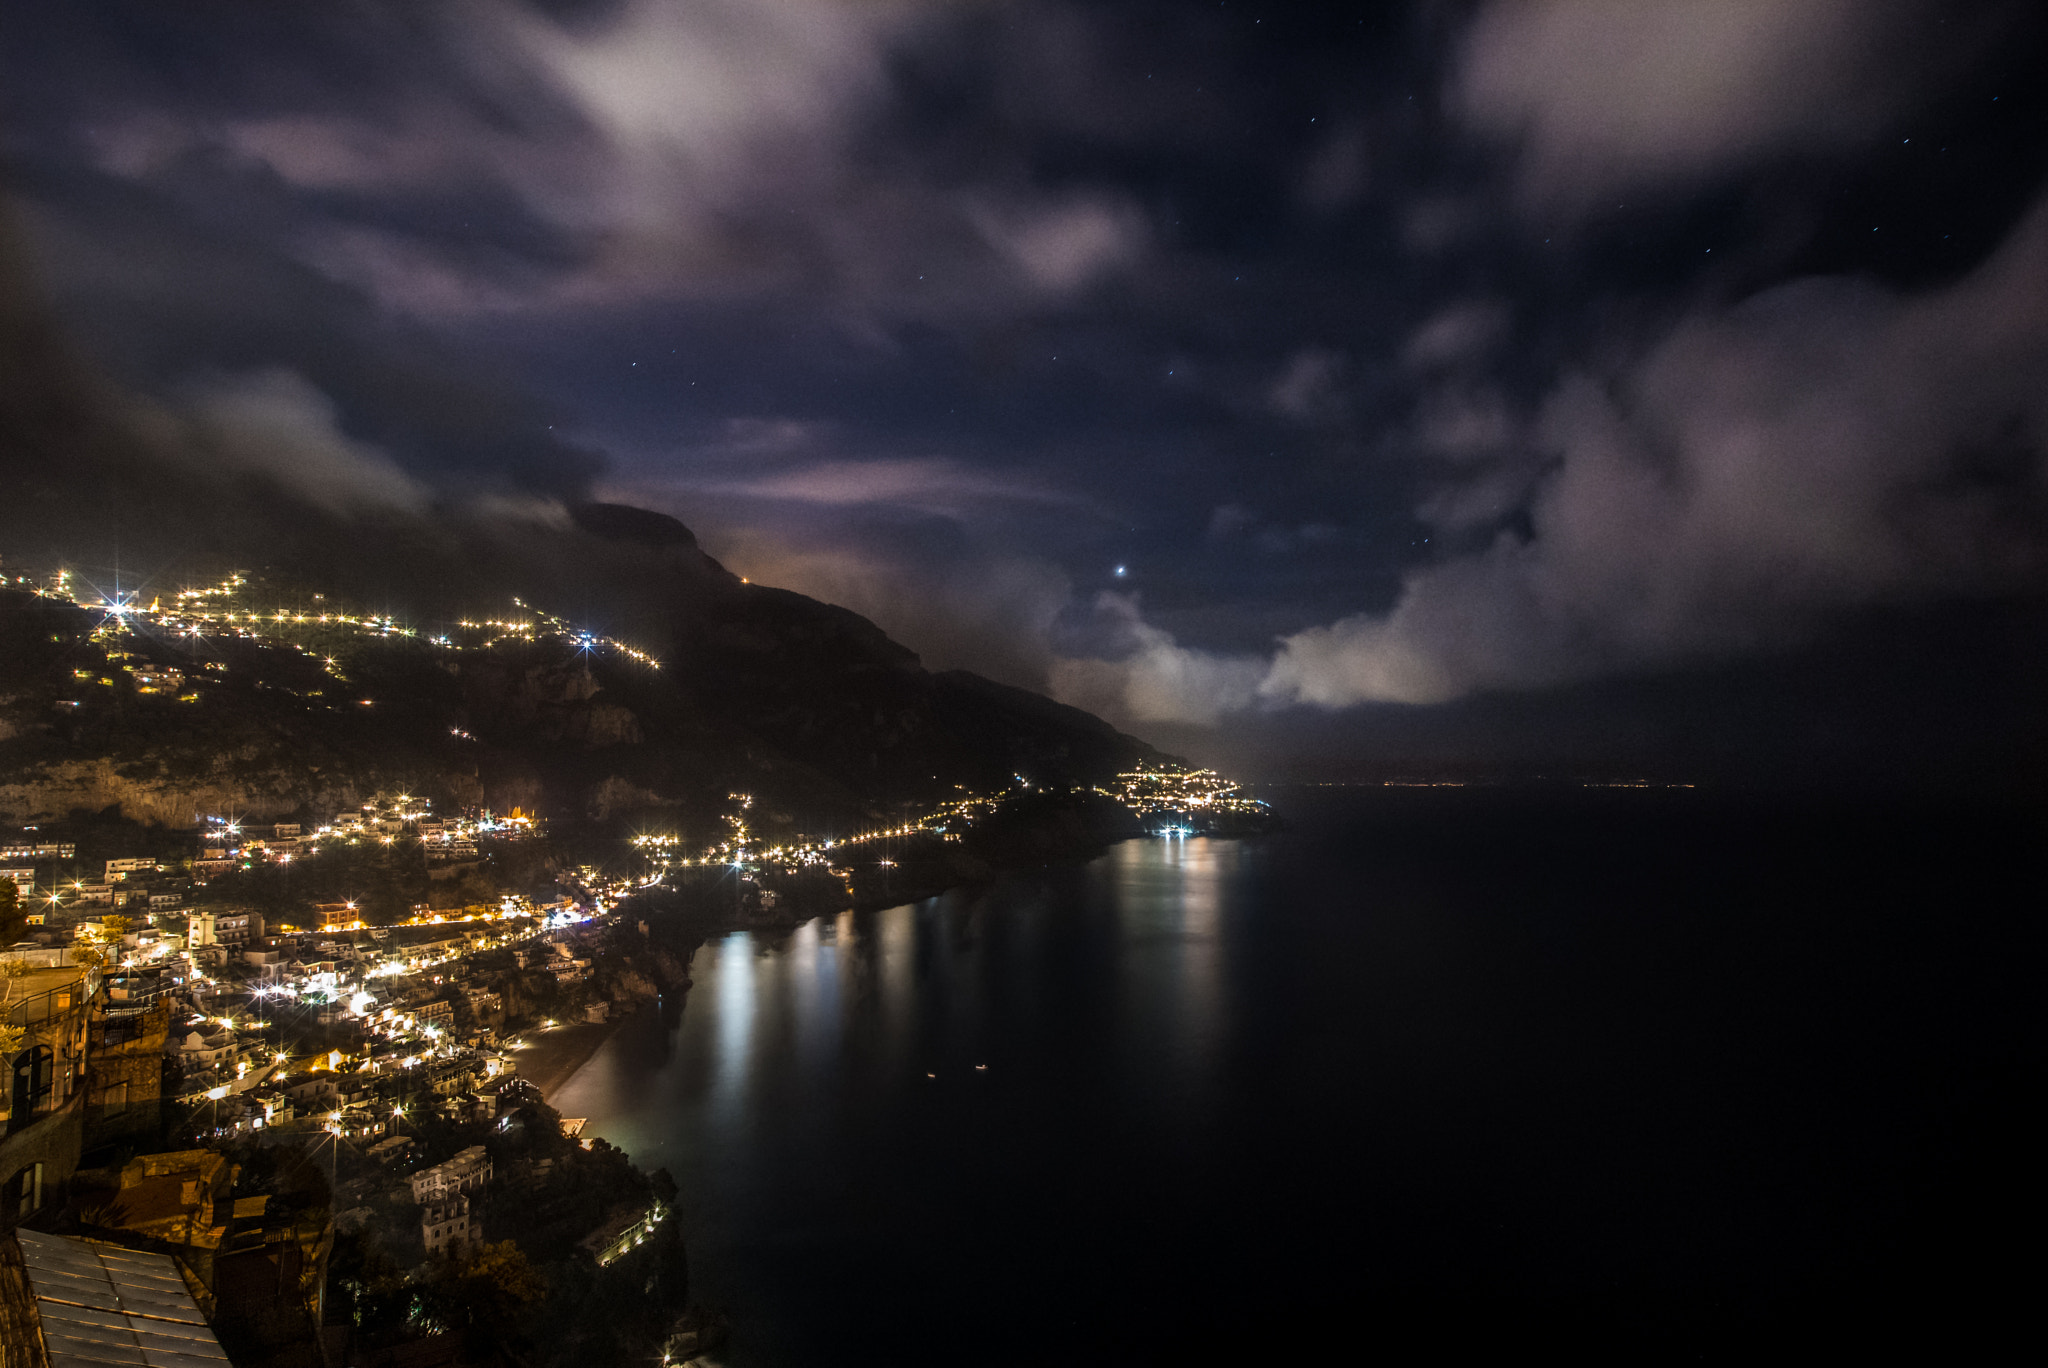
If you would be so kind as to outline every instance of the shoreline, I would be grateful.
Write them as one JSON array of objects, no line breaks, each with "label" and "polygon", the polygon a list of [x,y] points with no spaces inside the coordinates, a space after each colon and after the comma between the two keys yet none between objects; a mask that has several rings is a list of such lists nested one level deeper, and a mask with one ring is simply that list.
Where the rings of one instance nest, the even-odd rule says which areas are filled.
[{"label": "shoreline", "polygon": [[551,1107],[555,1096],[597,1052],[623,1022],[624,1017],[615,1017],[602,1023],[578,1022],[550,1028],[535,1028],[519,1033],[524,1044],[517,1056],[517,1076],[532,1084]]},{"label": "shoreline", "polygon": [[[1150,832],[1126,831],[1070,844],[1066,849],[1046,852],[1051,858],[1010,860],[995,864],[985,876],[916,885],[887,896],[856,896],[845,906],[829,910],[744,915],[724,918],[702,932],[688,950],[684,961],[711,938],[743,930],[783,936],[812,921],[836,916],[845,911],[873,911],[920,902],[955,890],[988,885],[1003,877],[1064,862],[1087,863],[1128,840],[1146,838]],[[620,1013],[620,1003],[613,1003],[611,1016],[603,1023],[573,1022],[550,1028],[530,1028],[518,1034],[524,1045],[517,1056],[518,1076],[533,1084],[548,1105],[635,1012]],[[686,973],[680,984],[666,990],[685,1000],[692,985]],[[1236,832],[1224,838],[1242,838]]]}]

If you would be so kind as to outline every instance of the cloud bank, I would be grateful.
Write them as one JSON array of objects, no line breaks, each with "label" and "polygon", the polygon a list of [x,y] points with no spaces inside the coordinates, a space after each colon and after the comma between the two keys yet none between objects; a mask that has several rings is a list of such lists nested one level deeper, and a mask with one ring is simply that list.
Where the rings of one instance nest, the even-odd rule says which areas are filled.
[{"label": "cloud bank", "polygon": [[[451,325],[469,319],[826,289],[849,309],[948,316],[1074,293],[1113,275],[1147,250],[1145,218],[1127,196],[1105,186],[1044,189],[1020,166],[999,161],[941,181],[916,166],[867,157],[863,144],[897,112],[893,63],[966,9],[940,0],[640,0],[567,10],[506,0],[476,0],[425,11],[372,5],[346,22],[312,26],[292,81],[267,80],[216,107],[191,89],[156,104],[113,97],[85,133],[100,169],[136,183],[170,185],[202,163],[274,177],[315,211],[287,229],[291,252],[333,279],[364,289],[390,312]],[[375,97],[336,81],[337,71],[375,69]],[[490,225],[448,220],[449,205],[490,205]],[[391,58],[392,42],[415,50],[409,61]]]},{"label": "cloud bank", "polygon": [[[1527,454],[1545,467],[1528,502],[1527,527],[1408,573],[1393,607],[1287,635],[1264,663],[1193,652],[1135,621],[1125,655],[1065,668],[1054,678],[1069,697],[1094,699],[1140,721],[1204,722],[1253,705],[1433,704],[1484,691],[1537,687],[1796,642],[1835,612],[1865,605],[2038,587],[2048,569],[2048,389],[2048,208],[2038,209],[1982,269],[1950,287],[1906,296],[1847,279],[1804,279],[1681,322],[1643,355],[1611,372],[1569,375],[1542,401]],[[1439,489],[1432,499],[1493,477],[1482,467]]]},{"label": "cloud bank", "polygon": [[1706,3],[1630,3],[1626,0],[1499,0],[1483,10],[1465,34],[1449,93],[1451,107],[1469,126],[1519,147],[1519,188],[1527,203],[1549,209],[1575,209],[1620,192],[1682,188],[1772,157],[1825,155],[1861,146],[1924,100],[2004,26],[2011,14],[1910,0],[1712,0]]},{"label": "cloud bank", "polygon": [[213,476],[257,478],[328,512],[338,514],[375,510],[420,514],[428,508],[429,489],[406,474],[385,453],[342,432],[335,402],[295,372],[275,368],[247,375],[215,378],[194,387],[186,409],[191,441],[181,445],[187,459]]}]

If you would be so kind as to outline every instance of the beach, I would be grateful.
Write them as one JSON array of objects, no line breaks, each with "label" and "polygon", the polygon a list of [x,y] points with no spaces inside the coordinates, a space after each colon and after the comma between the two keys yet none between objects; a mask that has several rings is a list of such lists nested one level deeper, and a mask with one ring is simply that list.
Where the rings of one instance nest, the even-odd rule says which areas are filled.
[{"label": "beach", "polygon": [[617,1021],[601,1023],[578,1022],[549,1028],[535,1028],[519,1033],[524,1046],[515,1052],[519,1076],[532,1083],[549,1100],[591,1057],[616,1028]]}]

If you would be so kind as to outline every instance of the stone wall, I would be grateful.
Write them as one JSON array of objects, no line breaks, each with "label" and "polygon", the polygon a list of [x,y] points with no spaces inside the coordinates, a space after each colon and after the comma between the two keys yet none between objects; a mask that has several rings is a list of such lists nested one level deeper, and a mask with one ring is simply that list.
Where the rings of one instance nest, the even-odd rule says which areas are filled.
[{"label": "stone wall", "polygon": [[[42,1209],[62,1203],[68,1184],[76,1171],[83,1146],[86,1093],[80,1089],[60,1107],[13,1134],[0,1138],[0,1196],[13,1197],[15,1177],[39,1162],[44,1165]],[[21,1217],[16,1203],[12,1200],[0,1201],[0,1231],[12,1230]]]},{"label": "stone wall", "polygon": [[155,1139],[160,1129],[165,1045],[169,1028],[170,1004],[163,999],[141,1014],[134,1034],[117,1044],[107,1044],[109,1020],[102,1004],[93,1017],[84,1142],[89,1149],[119,1139]]}]

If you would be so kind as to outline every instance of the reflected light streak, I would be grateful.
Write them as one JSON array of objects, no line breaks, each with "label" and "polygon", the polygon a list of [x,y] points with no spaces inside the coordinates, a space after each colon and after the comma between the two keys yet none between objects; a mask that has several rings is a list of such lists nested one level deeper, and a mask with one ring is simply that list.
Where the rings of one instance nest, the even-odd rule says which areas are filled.
[{"label": "reflected light streak", "polygon": [[905,905],[885,910],[875,915],[871,932],[876,950],[875,963],[881,1023],[891,1069],[905,1068],[905,1052],[915,1036],[916,1003],[915,998],[915,908]]},{"label": "reflected light streak", "polygon": [[714,979],[717,990],[714,1012],[718,1027],[715,1077],[711,1091],[713,1108],[729,1117],[736,1117],[744,1101],[757,1008],[753,936],[743,930],[726,936],[717,946],[718,963]]}]

